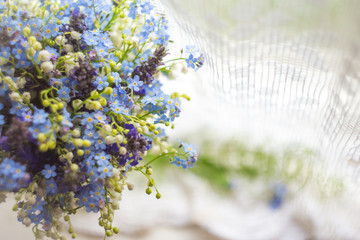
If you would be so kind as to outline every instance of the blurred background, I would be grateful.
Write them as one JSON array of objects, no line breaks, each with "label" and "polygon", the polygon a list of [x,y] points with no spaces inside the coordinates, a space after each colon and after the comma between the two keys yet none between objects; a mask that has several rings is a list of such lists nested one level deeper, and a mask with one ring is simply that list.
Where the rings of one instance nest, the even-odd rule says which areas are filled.
[{"label": "blurred background", "polygon": [[[165,91],[186,93],[192,98],[190,102],[183,102],[181,116],[175,123],[175,129],[168,132],[173,142],[179,138],[195,145],[199,152],[198,164],[192,169],[184,170],[169,164],[165,158],[153,164],[153,169],[157,187],[163,196],[160,200],[145,194],[146,179],[139,175],[129,176],[136,188],[132,191],[125,191],[115,218],[115,225],[119,226],[120,234],[113,239],[170,239],[174,240],[221,239],[237,240],[258,239],[359,239],[360,229],[359,158],[360,154],[360,20],[359,16],[360,2],[356,0],[298,0],[225,0],[161,0],[158,7],[165,11],[169,17],[172,39],[176,42],[170,46],[174,58],[186,44],[197,45],[206,57],[205,66],[196,72],[182,73],[182,66],[176,66],[175,74],[178,80],[169,80],[162,76]],[[33,239],[32,230],[21,227],[11,209],[13,202],[0,204],[2,239]],[[73,218],[73,224],[79,239],[102,239],[103,231],[97,224],[97,216],[83,213]]]}]

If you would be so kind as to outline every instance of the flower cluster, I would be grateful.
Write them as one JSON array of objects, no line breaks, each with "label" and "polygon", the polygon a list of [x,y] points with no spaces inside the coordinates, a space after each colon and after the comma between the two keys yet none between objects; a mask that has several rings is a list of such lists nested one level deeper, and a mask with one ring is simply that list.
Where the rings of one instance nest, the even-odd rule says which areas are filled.
[{"label": "flower cluster", "polygon": [[[168,54],[168,23],[164,15],[158,12],[149,0],[124,0],[120,1],[100,0],[42,0],[24,1],[9,0],[0,2],[0,191],[14,192],[17,203],[13,209],[18,212],[18,220],[27,226],[33,225],[37,240],[47,236],[53,239],[63,239],[62,218],[68,223],[68,232],[76,237],[69,217],[82,207],[89,212],[100,212],[99,225],[105,228],[106,237],[119,232],[119,228],[111,226],[114,212],[119,206],[120,195],[126,186],[130,191],[133,187],[125,178],[132,171],[142,172],[149,180],[146,193],[150,194],[155,189],[157,199],[161,196],[154,184],[150,163],[166,155],[172,164],[191,169],[198,158],[193,146],[182,142],[179,148],[173,148],[167,142],[164,128],[173,128],[175,119],[181,114],[181,98],[190,99],[186,94],[173,93],[169,95],[163,92],[158,78],[160,73],[170,73],[174,60],[163,61]],[[176,63],[185,62],[191,69],[203,66],[203,56],[190,46],[185,49],[189,56],[175,59]],[[147,160],[147,154],[150,150],[159,156]]]}]

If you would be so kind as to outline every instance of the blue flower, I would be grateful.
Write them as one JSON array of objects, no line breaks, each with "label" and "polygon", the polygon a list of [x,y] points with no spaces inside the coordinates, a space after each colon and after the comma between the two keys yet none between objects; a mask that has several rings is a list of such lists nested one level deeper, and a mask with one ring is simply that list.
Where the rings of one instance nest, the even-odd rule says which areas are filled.
[{"label": "blue flower", "polygon": [[128,86],[129,88],[134,90],[135,91],[139,91],[139,87],[143,86],[144,83],[141,81],[138,80],[140,79],[139,76],[135,75],[133,78],[129,78],[128,81],[129,86],[128,84]]},{"label": "blue flower", "polygon": [[70,98],[69,94],[71,91],[70,89],[66,87],[63,87],[57,91],[57,94],[60,96],[58,97],[66,101],[67,102],[71,101],[70,100]]},{"label": "blue flower", "polygon": [[9,59],[11,55],[10,52],[10,47],[8,46],[4,46],[0,48],[1,49],[0,53],[0,57],[2,57],[6,59]]},{"label": "blue flower", "polygon": [[98,121],[92,116],[94,115],[87,113],[89,112],[85,112],[82,117],[81,124],[84,126],[86,126],[86,128],[91,129],[94,127],[92,126],[98,123]]},{"label": "blue flower", "polygon": [[154,41],[154,45],[155,44],[161,45],[160,44],[166,45],[169,39],[170,35],[163,31],[160,31],[156,32],[156,37]]},{"label": "blue flower", "polygon": [[191,156],[195,156],[196,154],[196,150],[195,150],[193,145],[185,143],[182,143],[183,148],[185,152],[189,154]]},{"label": "blue flower", "polygon": [[108,54],[108,47],[107,47],[103,44],[100,44],[96,45],[95,49],[98,56],[103,58],[107,56]]},{"label": "blue flower", "polygon": [[5,124],[4,117],[3,115],[0,115],[0,125],[4,125]]},{"label": "blue flower", "polygon": [[286,186],[284,184],[278,183],[274,185],[273,192],[273,197],[270,202],[270,207],[273,209],[278,209],[281,205],[286,194]]},{"label": "blue flower", "polygon": [[42,124],[46,122],[49,114],[42,109],[36,109],[36,110],[33,116],[33,123],[36,124]]},{"label": "blue flower", "polygon": [[48,24],[43,27],[42,32],[44,37],[50,39],[52,37],[54,37],[58,35],[59,33],[59,28],[56,23],[51,23],[49,22]]},{"label": "blue flower", "polygon": [[46,164],[44,169],[42,171],[43,176],[47,179],[49,179],[56,176],[57,175],[55,171],[56,170],[56,166],[54,165],[50,166],[49,164]]},{"label": "blue flower", "polygon": [[112,172],[113,166],[110,164],[106,165],[104,165],[100,166],[98,172],[99,170],[99,176],[102,178],[110,177],[114,174]]},{"label": "blue flower", "polygon": [[106,152],[102,152],[98,154],[97,153],[97,157],[96,155],[95,158],[97,161],[98,165],[108,165],[109,163],[110,157],[111,157],[110,155],[105,153]]},{"label": "blue flower", "polygon": [[129,6],[130,6],[128,16],[130,18],[135,19],[137,14],[137,7],[135,3],[133,2],[131,2]]},{"label": "blue flower", "polygon": [[198,60],[196,58],[195,59],[191,53],[187,59],[186,58],[187,66],[188,68],[192,68],[195,69],[195,64]]},{"label": "blue flower", "polygon": [[14,57],[18,60],[24,60],[28,57],[26,57],[26,52],[20,44],[18,44],[12,49],[12,53]]},{"label": "blue flower", "polygon": [[191,54],[197,53],[199,50],[193,45],[187,45],[186,48],[185,52]]},{"label": "blue flower", "polygon": [[98,34],[99,36],[98,32],[92,31],[85,31],[82,36],[82,38],[85,42],[87,44],[90,46],[94,46],[98,43],[99,39]]},{"label": "blue flower", "polygon": [[95,148],[98,150],[104,150],[106,149],[106,145],[105,141],[104,141],[101,139],[97,139],[97,141],[95,143]]},{"label": "blue flower", "polygon": [[94,86],[98,88],[96,89],[100,91],[102,90],[106,87],[109,86],[109,82],[108,84],[107,78],[106,76],[102,77],[98,76],[100,77],[97,77],[95,82],[93,82]]},{"label": "blue flower", "polygon": [[161,117],[155,120],[154,123],[162,123],[169,122],[169,118],[165,115],[161,115]]},{"label": "blue flower", "polygon": [[114,77],[114,82],[116,86],[119,86],[122,81],[121,77],[120,77],[119,73],[116,72],[112,72],[112,76]]},{"label": "blue flower", "polygon": [[57,190],[57,186],[56,181],[52,178],[48,179],[45,182],[47,194],[51,195],[56,194]]},{"label": "blue flower", "polygon": [[134,64],[131,62],[127,62],[129,61],[125,60],[123,62],[122,61],[121,70],[124,75],[128,75],[129,73],[133,72],[134,68],[133,70]]},{"label": "blue flower", "polygon": [[174,161],[171,162],[171,164],[175,164],[177,166],[183,166],[185,164],[185,160],[182,159],[178,157],[174,157]]},{"label": "blue flower", "polygon": [[155,7],[152,5],[151,4],[149,0],[142,0],[140,1],[141,3],[140,2],[141,9],[141,13],[146,14],[150,14],[151,10]]}]

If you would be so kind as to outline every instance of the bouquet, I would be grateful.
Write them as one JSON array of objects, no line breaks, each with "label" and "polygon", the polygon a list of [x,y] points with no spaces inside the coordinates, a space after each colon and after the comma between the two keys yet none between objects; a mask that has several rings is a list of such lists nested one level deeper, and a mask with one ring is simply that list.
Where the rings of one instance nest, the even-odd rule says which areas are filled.
[{"label": "bouquet", "polygon": [[[169,41],[168,22],[163,14],[157,11],[149,0],[57,0],[30,1],[0,0],[0,183],[0,199],[4,201],[6,192],[15,192],[16,203],[12,209],[18,213],[18,220],[27,226],[32,226],[36,239],[42,239],[46,236],[55,239],[65,239],[63,224],[68,225],[68,232],[75,238],[75,233],[69,217],[80,209],[99,213],[99,225],[104,228],[105,237],[119,232],[119,228],[112,225],[114,210],[118,209],[121,194],[126,186],[130,191],[134,186],[127,182],[127,174],[138,171],[148,179],[147,195],[156,192],[156,199],[161,197],[152,177],[151,162],[167,157],[172,164],[191,169],[198,158],[193,145],[180,142],[178,147],[174,148],[169,144],[164,129],[175,127],[173,122],[181,113],[181,99],[190,99],[186,94],[173,93],[169,95],[163,92],[158,78],[160,74],[171,75],[173,65],[185,63],[189,68],[198,69],[203,65],[203,56],[192,46],[187,46],[179,58],[165,61]],[[147,151],[152,151],[152,156],[152,160],[147,157]]]}]

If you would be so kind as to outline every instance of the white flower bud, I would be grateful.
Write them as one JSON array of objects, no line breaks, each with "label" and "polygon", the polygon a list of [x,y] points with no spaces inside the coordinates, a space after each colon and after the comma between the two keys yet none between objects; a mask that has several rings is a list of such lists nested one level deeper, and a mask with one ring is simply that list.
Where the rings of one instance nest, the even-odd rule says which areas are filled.
[{"label": "white flower bud", "polygon": [[80,137],[80,129],[76,128],[77,129],[74,129],[72,133],[74,137]]},{"label": "white flower bud", "polygon": [[26,83],[26,79],[23,77],[19,77],[16,83],[16,84],[18,87],[20,89],[24,87]]},{"label": "white flower bud", "polygon": [[35,51],[40,51],[42,48],[42,44],[40,42],[36,41],[33,45],[34,46],[32,46]]},{"label": "white flower bud", "polygon": [[74,48],[73,50],[73,45],[69,44],[65,44],[64,47],[65,51],[69,53],[69,52],[73,52]]},{"label": "white flower bud", "polygon": [[110,136],[106,136],[105,140],[106,144],[111,145],[109,144],[114,144],[116,142],[114,137]]},{"label": "white flower bud", "polygon": [[10,99],[15,102],[22,102],[22,99],[20,95],[18,94],[20,93],[14,92],[13,92],[9,94]]},{"label": "white flower bud", "polygon": [[72,152],[69,152],[66,154],[66,158],[71,161],[72,160],[74,156]]},{"label": "white flower bud", "polygon": [[38,230],[40,231],[37,231],[35,235],[37,239],[41,239],[40,240],[44,239],[45,235],[46,235],[45,232]]},{"label": "white flower bud", "polygon": [[113,175],[116,179],[119,178],[120,174],[120,172],[117,168],[113,168],[112,171]]},{"label": "white flower bud", "polygon": [[59,35],[55,38],[55,42],[59,45],[65,45],[67,40],[63,35]]},{"label": "white flower bud", "polygon": [[41,68],[45,73],[49,73],[54,70],[54,65],[50,62],[44,62],[41,64]]},{"label": "white flower bud", "polygon": [[51,4],[50,10],[54,13],[58,12],[59,8],[59,4],[58,3],[55,3]]},{"label": "white flower bud", "polygon": [[24,92],[23,95],[24,96],[26,100],[30,101],[31,97],[30,93],[28,92]]},{"label": "white flower bud", "polygon": [[125,147],[120,147],[120,154],[125,155],[127,151]]},{"label": "white flower bud", "polygon": [[104,131],[111,132],[112,131],[112,127],[108,124],[107,124],[102,127],[106,130]]},{"label": "white flower bud", "polygon": [[85,108],[89,110],[93,110],[94,109],[94,105],[90,102],[86,102],[85,104]]},{"label": "white flower bud", "polygon": [[101,107],[101,105],[99,101],[93,101],[92,103],[94,111],[95,110],[99,110]]},{"label": "white flower bud", "polygon": [[75,52],[75,55],[77,58],[78,59],[84,60],[85,59],[85,55],[81,52],[77,52],[76,54]]},{"label": "white flower bud", "polygon": [[51,55],[47,50],[43,50],[39,52],[39,59],[44,62],[46,62],[50,61],[51,57]]},{"label": "white flower bud", "polygon": [[27,227],[29,227],[31,225],[31,221],[30,218],[26,217],[23,221],[24,225]]},{"label": "white flower bud", "polygon": [[116,138],[117,142],[122,143],[124,139],[122,135],[121,136],[120,134],[116,136]]},{"label": "white flower bud", "polygon": [[114,210],[118,210],[119,208],[119,202],[115,201],[112,201],[112,209]]},{"label": "white flower bud", "polygon": [[81,33],[80,33],[76,31],[72,31],[71,33],[71,37],[76,40],[80,40],[81,36]]},{"label": "white flower bud", "polygon": [[21,209],[17,212],[19,213],[17,214],[20,219],[24,219],[27,215],[25,211],[26,210]]},{"label": "white flower bud", "polygon": [[77,108],[82,104],[82,100],[78,99],[76,99],[72,101],[72,104],[73,108]]},{"label": "white flower bud", "polygon": [[33,196],[28,199],[28,203],[31,205],[34,205],[36,201],[36,198],[37,197]]}]

